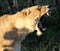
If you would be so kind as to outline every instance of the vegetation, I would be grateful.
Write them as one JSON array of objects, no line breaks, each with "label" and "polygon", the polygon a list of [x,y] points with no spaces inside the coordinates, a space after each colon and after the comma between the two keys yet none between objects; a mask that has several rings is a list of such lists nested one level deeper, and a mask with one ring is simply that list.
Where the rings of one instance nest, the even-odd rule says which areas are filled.
[{"label": "vegetation", "polygon": [[[56,0],[36,0],[35,2],[35,6],[37,4],[42,5],[46,5],[47,4],[51,6],[49,7],[53,7],[57,9],[53,9],[51,12],[51,15],[49,17],[45,16],[43,18],[41,21],[46,28],[47,28],[46,31],[45,30],[41,36],[37,36],[35,32],[34,32],[26,37],[26,38],[22,43],[22,51],[60,51],[60,12],[58,11],[60,11],[59,7],[60,5],[58,4],[57,4]],[[24,0],[18,0],[18,3],[17,1],[18,4],[14,3],[16,4],[11,4],[13,3],[12,0],[10,0],[10,2],[7,0],[0,0],[0,15],[2,15],[6,13],[10,13],[10,15],[13,11],[13,13],[17,12],[17,11],[22,9],[26,7],[27,7],[27,3],[26,2],[28,1]],[[9,5],[9,3],[10,3],[10,4]],[[20,7],[17,7],[18,6]],[[9,8],[9,9],[8,10],[8,8]]]}]

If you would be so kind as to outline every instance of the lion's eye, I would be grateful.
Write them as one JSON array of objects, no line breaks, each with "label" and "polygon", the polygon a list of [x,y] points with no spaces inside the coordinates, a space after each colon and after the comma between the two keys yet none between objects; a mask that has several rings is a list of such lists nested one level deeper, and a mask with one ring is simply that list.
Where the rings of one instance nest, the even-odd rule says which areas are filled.
[{"label": "lion's eye", "polygon": [[40,12],[41,8],[40,7],[37,8]]}]

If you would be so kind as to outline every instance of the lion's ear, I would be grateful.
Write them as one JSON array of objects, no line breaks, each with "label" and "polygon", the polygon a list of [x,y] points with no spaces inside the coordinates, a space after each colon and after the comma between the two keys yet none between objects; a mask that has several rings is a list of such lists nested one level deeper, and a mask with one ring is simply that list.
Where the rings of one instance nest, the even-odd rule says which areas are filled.
[{"label": "lion's ear", "polygon": [[29,15],[31,12],[30,10],[26,10],[25,15]]},{"label": "lion's ear", "polygon": [[25,10],[24,13],[26,16],[30,14],[32,12],[29,10]]}]

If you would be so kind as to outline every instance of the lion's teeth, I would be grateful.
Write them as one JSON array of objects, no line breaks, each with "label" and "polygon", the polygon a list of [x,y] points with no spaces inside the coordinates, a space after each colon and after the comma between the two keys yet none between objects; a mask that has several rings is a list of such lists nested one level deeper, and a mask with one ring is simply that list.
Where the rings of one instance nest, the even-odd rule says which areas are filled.
[{"label": "lion's teeth", "polygon": [[46,14],[49,16],[49,13]]}]

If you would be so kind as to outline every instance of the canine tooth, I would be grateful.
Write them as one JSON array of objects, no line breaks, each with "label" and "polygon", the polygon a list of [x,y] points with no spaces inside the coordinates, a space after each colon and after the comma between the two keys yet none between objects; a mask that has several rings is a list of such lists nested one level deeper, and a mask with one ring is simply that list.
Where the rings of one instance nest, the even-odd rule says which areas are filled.
[{"label": "canine tooth", "polygon": [[46,14],[49,16],[49,13]]}]

